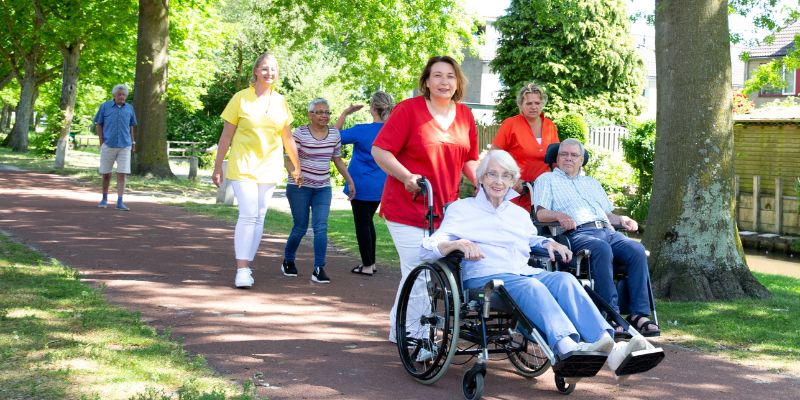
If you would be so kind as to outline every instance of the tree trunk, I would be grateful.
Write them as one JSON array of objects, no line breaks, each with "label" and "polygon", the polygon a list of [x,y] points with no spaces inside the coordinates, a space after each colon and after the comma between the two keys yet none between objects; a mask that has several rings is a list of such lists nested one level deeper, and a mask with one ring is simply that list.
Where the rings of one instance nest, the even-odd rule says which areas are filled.
[{"label": "tree trunk", "polygon": [[36,78],[34,74],[35,65],[27,61],[25,63],[25,75],[22,81],[18,105],[15,114],[15,122],[10,134],[8,142],[14,152],[27,152],[28,148],[28,135],[31,124],[35,99],[36,85]]},{"label": "tree trunk", "polygon": [[64,168],[66,159],[69,139],[69,134],[74,113],[77,93],[77,84],[79,73],[79,66],[80,52],[83,45],[79,39],[76,43],[64,44],[59,45],[63,60],[63,72],[61,94],[59,106],[63,118],[57,146],[54,167],[58,169]]},{"label": "tree trunk", "polygon": [[160,177],[173,177],[169,164],[166,148],[166,93],[169,37],[168,0],[139,0],[139,9],[137,54],[134,90],[134,108],[139,118],[136,130],[137,151],[133,168],[134,172],[141,175],[150,174]]},{"label": "tree trunk", "polygon": [[733,190],[733,130],[731,104],[731,72],[727,1],[703,0],[684,2],[657,0],[655,10],[657,72],[657,135],[655,151],[654,183],[646,230],[643,240],[649,250],[655,295],[675,300],[708,300],[747,297],[769,297],[769,293],[751,274],[745,261],[734,215],[735,200]]},{"label": "tree trunk", "polygon": [[3,106],[1,110],[0,111],[0,133],[6,130],[9,124],[10,112],[10,106],[7,104],[3,104]]}]

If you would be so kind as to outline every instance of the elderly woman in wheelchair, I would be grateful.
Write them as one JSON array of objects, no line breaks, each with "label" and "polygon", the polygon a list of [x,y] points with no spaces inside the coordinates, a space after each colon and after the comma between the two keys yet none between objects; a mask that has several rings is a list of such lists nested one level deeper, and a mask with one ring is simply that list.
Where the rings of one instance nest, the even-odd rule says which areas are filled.
[{"label": "elderly woman in wheelchair", "polygon": [[[472,288],[487,291],[486,302],[490,301],[492,291],[500,292],[500,296],[520,321],[506,330],[514,331],[518,327],[527,340],[537,343],[553,365],[559,390],[565,393],[571,392],[577,379],[595,375],[606,361],[611,369],[619,373],[621,364],[632,361],[631,353],[654,348],[640,335],[636,335],[628,342],[614,343],[614,330],[600,313],[577,279],[567,272],[552,272],[528,266],[531,247],[547,248],[551,260],[571,261],[572,253],[568,248],[552,240],[538,236],[527,212],[508,201],[519,194],[510,189],[519,177],[519,169],[512,157],[503,150],[491,150],[484,156],[477,169],[480,186],[477,196],[460,200],[449,206],[439,229],[423,241],[420,249],[424,260],[437,260],[457,251],[463,252],[463,259],[455,269],[463,284],[460,291],[468,294]],[[464,391],[466,398],[473,398],[469,387],[478,375],[481,390],[488,352],[485,350],[476,367],[465,375]],[[649,367],[636,369],[633,373],[651,369],[663,359],[663,351],[657,361],[650,356]],[[483,345],[489,348],[485,327]],[[479,325],[489,325],[482,317]],[[564,386],[564,377],[572,388]],[[461,338],[467,337],[462,328]],[[516,366],[515,358],[508,354]]]}]

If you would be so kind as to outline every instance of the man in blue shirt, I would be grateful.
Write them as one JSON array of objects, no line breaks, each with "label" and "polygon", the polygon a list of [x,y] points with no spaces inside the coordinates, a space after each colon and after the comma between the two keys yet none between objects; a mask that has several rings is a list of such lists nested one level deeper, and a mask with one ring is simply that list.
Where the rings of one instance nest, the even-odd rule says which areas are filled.
[{"label": "man in blue shirt", "polygon": [[560,144],[557,157],[557,168],[553,171],[540,175],[535,182],[533,197],[537,219],[543,222],[558,222],[570,238],[573,251],[587,249],[591,250],[592,275],[597,293],[619,313],[619,294],[613,280],[613,262],[621,262],[627,266],[626,288],[628,293],[622,293],[628,300],[630,311],[628,320],[643,336],[655,336],[660,333],[658,325],[650,319],[650,301],[648,289],[649,274],[645,249],[641,244],[615,231],[612,225],[620,225],[630,231],[638,231],[638,223],[629,217],[616,215],[604,189],[596,179],[580,174],[584,153],[583,145],[575,139],[567,139]]},{"label": "man in blue shirt", "polygon": [[113,165],[117,163],[117,202],[115,208],[122,211],[129,211],[128,207],[123,203],[126,175],[130,173],[131,152],[135,150],[134,128],[137,124],[133,106],[125,102],[129,91],[125,85],[119,84],[112,89],[113,99],[101,104],[94,119],[100,143],[100,163],[99,172],[102,176],[102,199],[97,207],[106,208],[108,204],[108,193]]}]

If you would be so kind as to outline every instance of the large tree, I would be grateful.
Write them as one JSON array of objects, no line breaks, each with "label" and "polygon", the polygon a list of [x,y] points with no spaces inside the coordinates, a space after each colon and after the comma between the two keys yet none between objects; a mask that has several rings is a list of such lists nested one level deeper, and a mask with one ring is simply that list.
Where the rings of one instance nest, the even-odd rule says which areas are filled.
[{"label": "large tree", "polygon": [[621,122],[640,113],[644,74],[643,64],[628,37],[629,25],[624,0],[601,2],[590,0],[512,0],[506,15],[498,18],[495,25],[500,34],[496,56],[491,64],[504,86],[497,100],[496,119],[500,121],[517,113],[516,92],[525,82],[534,81],[543,86],[549,96],[548,113],[558,115],[567,112],[591,114]]},{"label": "large tree", "polygon": [[731,71],[727,0],[701,0],[686,2],[657,0],[655,11],[657,75],[657,131],[653,190],[644,242],[651,252],[651,265],[654,289],[657,295],[676,300],[703,300],[769,296],[767,290],[754,279],[745,262],[734,216],[733,169],[733,131],[731,103]]},{"label": "large tree", "polygon": [[15,113],[15,124],[6,140],[15,152],[25,152],[28,148],[28,133],[39,88],[44,83],[56,77],[60,68],[59,58],[55,47],[50,45],[46,36],[48,17],[47,10],[52,5],[50,1],[41,0],[31,1],[0,1],[0,56],[0,60],[18,82],[20,87],[19,101]]},{"label": "large tree", "polygon": [[169,34],[169,0],[139,0],[139,17],[135,83],[134,88],[134,105],[139,123],[135,130],[137,152],[135,157],[134,172],[141,175],[150,174],[160,177],[173,177],[169,164],[166,146],[166,98]]}]

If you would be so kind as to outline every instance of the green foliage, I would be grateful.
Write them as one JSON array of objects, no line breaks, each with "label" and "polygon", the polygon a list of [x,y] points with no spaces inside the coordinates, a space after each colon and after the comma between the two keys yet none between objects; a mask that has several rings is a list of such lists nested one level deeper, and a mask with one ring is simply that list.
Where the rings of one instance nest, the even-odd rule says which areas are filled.
[{"label": "green foliage", "polygon": [[636,186],[638,182],[630,166],[624,161],[618,157],[612,157],[609,152],[601,148],[590,145],[585,145],[590,155],[589,161],[583,169],[587,175],[597,179],[608,194],[614,204],[618,206],[626,206],[626,198],[631,189]]},{"label": "green foliage", "polygon": [[275,43],[285,43],[293,51],[321,50],[315,43],[320,43],[346,62],[341,65],[341,73],[335,78],[353,88],[365,88],[367,92],[381,89],[400,99],[414,87],[422,67],[430,56],[444,54],[461,59],[464,43],[471,44],[475,39],[472,34],[476,26],[473,17],[466,15],[460,0],[414,0],[396,1],[374,0],[349,1],[333,0],[309,0],[302,2],[291,0],[275,0],[268,2],[253,3],[253,10],[260,17],[260,21],[270,21],[265,26],[267,37],[274,39]]},{"label": "green foliage", "polygon": [[559,141],[563,141],[568,138],[573,138],[577,139],[583,143],[587,143],[589,130],[588,126],[583,117],[579,114],[569,113],[554,121],[558,131]]},{"label": "green foliage", "polygon": [[645,221],[647,216],[652,189],[656,134],[656,123],[653,119],[632,126],[627,137],[622,138],[622,146],[625,159],[637,173],[639,184],[634,198],[630,200],[627,206],[632,211],[635,220]]},{"label": "green foliage", "polygon": [[643,63],[628,36],[628,22],[625,1],[598,2],[591,0],[512,0],[507,14],[497,19],[496,26],[501,35],[495,59],[491,63],[505,87],[500,91],[495,120],[500,121],[517,113],[516,93],[525,82],[534,81],[540,84],[549,95],[548,112],[557,118],[565,113],[594,114],[622,123],[641,112],[641,95],[645,81]]},{"label": "green foliage", "polygon": [[56,104],[51,104],[46,111],[48,118],[46,127],[44,131],[30,136],[30,144],[32,153],[38,157],[46,159],[51,158],[55,155],[58,139],[60,135],[63,123],[63,113]]}]

